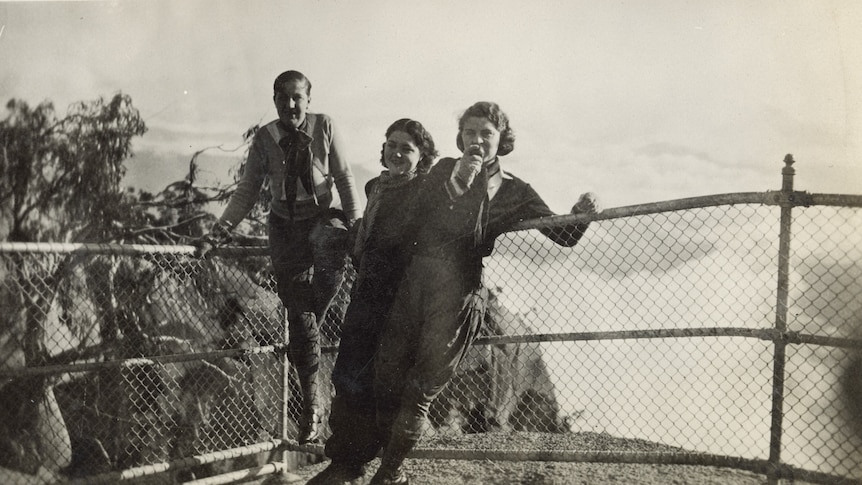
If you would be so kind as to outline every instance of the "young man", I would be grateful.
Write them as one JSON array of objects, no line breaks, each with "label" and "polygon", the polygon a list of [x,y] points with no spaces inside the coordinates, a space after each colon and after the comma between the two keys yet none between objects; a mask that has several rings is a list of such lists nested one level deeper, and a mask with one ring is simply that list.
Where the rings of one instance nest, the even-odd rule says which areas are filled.
[{"label": "young man", "polygon": [[[318,390],[320,352],[319,331],[320,325],[342,281],[347,247],[347,232],[355,220],[360,217],[359,200],[350,166],[342,157],[343,153],[332,120],[326,115],[307,112],[311,97],[311,82],[299,71],[286,71],[275,78],[273,99],[279,118],[263,126],[254,137],[242,177],[223,214],[206,240],[217,241],[246,217],[255,204],[265,179],[269,178],[272,200],[268,224],[270,251],[280,298],[287,310],[289,340],[287,356],[296,369],[303,397],[302,411],[297,439],[300,444],[318,440],[320,413]],[[333,208],[333,185],[337,188],[343,209]]]}]

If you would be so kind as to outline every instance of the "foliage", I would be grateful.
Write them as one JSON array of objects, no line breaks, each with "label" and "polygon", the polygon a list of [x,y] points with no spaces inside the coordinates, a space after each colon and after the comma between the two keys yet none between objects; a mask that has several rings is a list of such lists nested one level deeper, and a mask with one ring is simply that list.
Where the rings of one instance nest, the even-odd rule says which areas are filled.
[{"label": "foliage", "polygon": [[73,103],[64,117],[58,118],[52,103],[46,101],[33,108],[21,100],[12,99],[7,104],[8,115],[0,124],[0,207],[9,218],[8,237],[9,241],[67,241],[102,237],[129,206],[130,196],[121,190],[120,184],[125,172],[124,161],[131,156],[131,139],[146,132],[145,124],[129,96],[119,93],[108,100],[101,98],[93,101]]},{"label": "foliage", "polygon": [[[171,183],[156,195],[140,192],[136,207],[146,215],[146,224],[128,226],[125,232],[119,235],[119,239],[124,242],[165,243],[190,243],[207,232],[209,228],[216,220],[216,216],[210,212],[212,204],[224,203],[229,200],[244,172],[251,141],[260,127],[256,125],[249,128],[243,135],[243,143],[234,149],[225,149],[220,146],[204,148],[195,152],[189,162],[189,170],[185,178]],[[208,150],[235,151],[245,147],[244,157],[233,171],[234,181],[226,186],[217,185],[212,187],[199,184],[200,156]],[[251,212],[234,232],[234,243],[255,245],[261,237],[266,236],[266,218],[269,208],[270,192],[266,182],[260,192],[260,197]]]},{"label": "foliage", "polygon": [[[268,175],[261,188],[258,200],[247,218],[251,221],[249,235],[265,235],[266,227],[265,221],[269,211],[272,196],[269,186],[270,182]],[[259,124],[247,129],[242,138],[250,144],[252,139],[256,136],[260,128]],[[246,150],[246,156],[239,168],[237,172],[236,179],[238,181],[244,171],[247,160],[248,152]]]},{"label": "foliage", "polygon": [[[70,106],[65,116],[59,117],[52,103],[48,100],[33,108],[22,100],[12,99],[7,104],[7,116],[0,123],[0,239],[23,242],[74,241],[171,244],[189,243],[206,232],[216,218],[206,207],[230,199],[244,170],[250,144],[260,126],[250,127],[242,137],[246,152],[236,171],[233,183],[225,187],[205,187],[198,184],[199,156],[210,148],[197,151],[191,157],[187,177],[167,185],[159,194],[121,188],[126,169],[125,161],[132,157],[131,139],[146,132],[145,124],[129,96],[119,93],[108,100],[81,101]],[[258,203],[238,230],[239,236],[265,237],[269,190],[265,184]]]}]

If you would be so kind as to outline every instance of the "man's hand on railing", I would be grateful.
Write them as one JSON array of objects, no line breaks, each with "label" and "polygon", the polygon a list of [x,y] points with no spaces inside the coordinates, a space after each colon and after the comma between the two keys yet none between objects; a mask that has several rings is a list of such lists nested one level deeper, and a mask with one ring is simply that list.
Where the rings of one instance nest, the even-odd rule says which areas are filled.
[{"label": "man's hand on railing", "polygon": [[205,258],[210,251],[214,248],[213,244],[204,237],[201,237],[193,242],[195,249],[193,256],[196,258],[201,259]]},{"label": "man's hand on railing", "polygon": [[586,214],[593,215],[598,214],[602,210],[600,202],[597,196],[593,192],[588,192],[581,195],[576,204],[572,207],[571,214]]},{"label": "man's hand on railing", "polygon": [[194,257],[199,258],[205,258],[210,251],[226,244],[231,240],[230,229],[222,223],[216,222],[209,233],[204,235],[193,243],[195,247]]}]

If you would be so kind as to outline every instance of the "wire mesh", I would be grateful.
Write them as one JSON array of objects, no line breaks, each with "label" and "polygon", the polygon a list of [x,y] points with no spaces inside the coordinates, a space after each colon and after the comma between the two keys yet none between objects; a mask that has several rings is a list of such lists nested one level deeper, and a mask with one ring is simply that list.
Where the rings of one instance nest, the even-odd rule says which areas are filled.
[{"label": "wire mesh", "polygon": [[[575,441],[582,451],[598,450],[633,454],[649,451],[668,456],[702,454],[766,461],[770,455],[775,340],[788,343],[783,399],[781,459],[785,465],[832,476],[862,479],[862,282],[862,212],[857,208],[814,205],[794,208],[787,333],[775,333],[779,206],[749,204],[724,204],[594,221],[576,247],[557,246],[536,228],[500,235],[493,255],[485,259],[485,282],[492,294],[481,339],[470,350],[453,381],[433,404],[421,448],[470,446],[470,437],[482,433],[500,437],[486,453],[517,445],[522,453],[570,452]],[[31,251],[0,246],[0,370],[0,406],[7,411],[0,421],[0,465],[12,483],[25,483],[13,473],[56,481],[169,462],[296,436],[301,401],[291,367],[285,362],[285,314],[274,289],[267,256],[260,249],[228,251],[201,261],[182,248],[55,247],[34,244]],[[185,481],[277,460],[267,451],[163,471],[161,480]],[[329,376],[354,273],[348,264],[345,281],[322,329],[325,377]],[[323,386],[324,403],[332,391]]]}]

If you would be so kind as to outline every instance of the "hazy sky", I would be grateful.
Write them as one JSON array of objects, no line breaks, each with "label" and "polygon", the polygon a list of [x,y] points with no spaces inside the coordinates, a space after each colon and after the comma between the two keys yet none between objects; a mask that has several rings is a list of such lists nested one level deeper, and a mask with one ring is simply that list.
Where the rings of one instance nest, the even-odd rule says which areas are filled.
[{"label": "hazy sky", "polygon": [[[457,115],[476,100],[496,100],[509,115],[518,138],[515,151],[503,159],[504,167],[532,183],[553,209],[566,212],[581,192],[595,190],[607,207],[718,193],[774,190],[780,188],[782,160],[787,152],[796,156],[797,190],[862,194],[862,3],[855,0],[779,1],[469,1],[148,1],[108,2],[0,2],[0,99],[22,98],[34,105],[47,98],[63,113],[68,103],[126,92],[143,115],[150,132],[134,142],[136,157],[129,162],[128,184],[154,190],[182,177],[193,152],[211,146],[235,149],[248,126],[273,119],[272,78],[285,69],[301,69],[313,82],[311,110],[332,115],[361,181],[379,170],[379,149],[387,125],[399,117],[417,118],[432,131],[442,155],[456,155]],[[212,180],[229,182],[226,170],[243,153],[211,151],[203,162]]]}]

